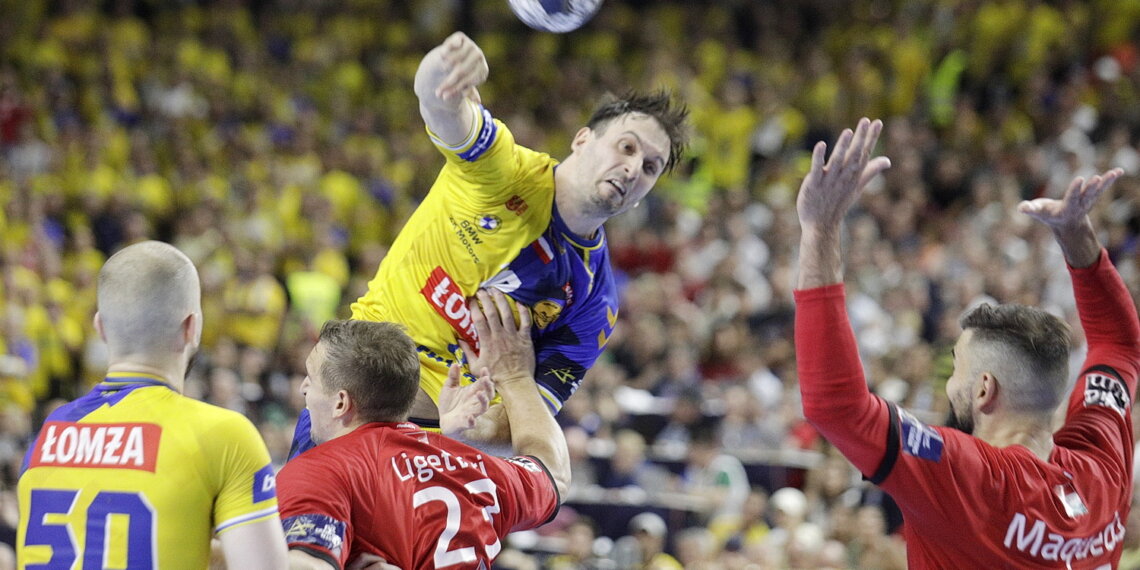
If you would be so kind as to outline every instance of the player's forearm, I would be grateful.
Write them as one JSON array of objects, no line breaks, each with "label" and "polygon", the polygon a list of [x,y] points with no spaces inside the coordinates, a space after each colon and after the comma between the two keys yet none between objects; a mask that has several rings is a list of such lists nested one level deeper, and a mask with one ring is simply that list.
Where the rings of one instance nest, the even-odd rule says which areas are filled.
[{"label": "player's forearm", "polygon": [[232,568],[276,570],[283,567],[287,558],[284,533],[280,520],[277,516],[265,519],[226,530],[219,536],[227,567]]},{"label": "player's forearm", "polygon": [[803,227],[801,232],[799,262],[799,272],[797,282],[797,289],[810,289],[838,283],[842,281],[842,266],[839,234],[840,228]]},{"label": "player's forearm", "polygon": [[299,550],[290,550],[288,553],[289,570],[328,570],[334,567],[326,561]]},{"label": "player's forearm", "polygon": [[471,102],[463,95],[446,98],[440,97],[437,91],[447,78],[450,70],[443,57],[444,47],[438,46],[429,52],[423,59],[417,71],[414,82],[414,90],[419,101],[421,114],[428,128],[444,143],[454,145],[461,143],[470,134],[474,113]]},{"label": "player's forearm", "polygon": [[510,431],[513,448],[517,454],[533,456],[541,460],[552,476],[561,497],[565,498],[569,488],[571,474],[568,450],[564,435],[560,427],[543,402],[533,378],[527,377],[496,379],[498,390],[502,398],[509,423],[512,427]]}]

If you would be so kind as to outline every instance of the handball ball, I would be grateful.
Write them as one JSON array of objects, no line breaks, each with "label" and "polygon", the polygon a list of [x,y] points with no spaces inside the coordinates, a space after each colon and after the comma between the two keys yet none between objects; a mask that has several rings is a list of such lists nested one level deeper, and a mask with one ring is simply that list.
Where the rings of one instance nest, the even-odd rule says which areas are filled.
[{"label": "handball ball", "polygon": [[509,7],[521,21],[531,28],[542,31],[558,33],[570,32],[578,28],[592,18],[601,6],[603,0],[509,0]]}]

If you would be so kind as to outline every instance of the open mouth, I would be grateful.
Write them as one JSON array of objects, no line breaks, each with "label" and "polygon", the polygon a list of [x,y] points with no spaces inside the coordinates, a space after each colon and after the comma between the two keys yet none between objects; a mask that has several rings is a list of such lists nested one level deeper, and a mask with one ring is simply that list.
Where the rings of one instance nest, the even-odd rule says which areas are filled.
[{"label": "open mouth", "polygon": [[620,196],[624,197],[626,194],[626,190],[624,186],[620,181],[611,179],[606,181],[618,192]]}]

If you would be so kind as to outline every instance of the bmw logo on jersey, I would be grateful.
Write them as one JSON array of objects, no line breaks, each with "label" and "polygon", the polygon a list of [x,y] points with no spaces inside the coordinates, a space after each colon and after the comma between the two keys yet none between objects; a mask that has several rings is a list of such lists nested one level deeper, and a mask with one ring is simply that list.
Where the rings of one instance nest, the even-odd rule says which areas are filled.
[{"label": "bmw logo on jersey", "polygon": [[501,220],[499,217],[492,214],[484,214],[475,218],[475,222],[480,231],[488,234],[492,234],[498,231],[501,226]]}]

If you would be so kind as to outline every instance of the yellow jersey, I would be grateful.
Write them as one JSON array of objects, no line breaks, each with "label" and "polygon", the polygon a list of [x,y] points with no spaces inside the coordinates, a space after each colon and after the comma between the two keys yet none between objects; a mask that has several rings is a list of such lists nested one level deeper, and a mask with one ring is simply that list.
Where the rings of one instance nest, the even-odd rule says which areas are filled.
[{"label": "yellow jersey", "polygon": [[59,408],[48,417],[25,459],[18,485],[19,519],[17,546],[18,568],[206,568],[209,563],[211,537],[242,525],[278,516],[274,474],[266,446],[251,422],[242,415],[183,396],[155,376],[112,373],[86,395]]},{"label": "yellow jersey", "polygon": [[456,339],[460,337],[478,347],[466,299],[506,269],[508,264],[544,232],[551,223],[556,159],[516,144],[508,128],[480,106],[472,133],[461,145],[449,146],[428,132],[447,160],[431,189],[400,232],[369,285],[367,293],[351,305],[353,319],[402,323],[417,345],[421,362],[421,387],[436,401],[451,362],[462,359]]}]

